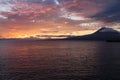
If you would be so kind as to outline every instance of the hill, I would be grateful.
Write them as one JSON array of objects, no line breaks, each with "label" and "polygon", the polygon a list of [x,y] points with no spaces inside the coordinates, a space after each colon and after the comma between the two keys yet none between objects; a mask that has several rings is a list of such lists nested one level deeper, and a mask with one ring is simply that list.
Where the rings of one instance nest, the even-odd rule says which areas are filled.
[{"label": "hill", "polygon": [[96,31],[95,33],[83,36],[79,36],[66,38],[66,40],[120,40],[120,32],[111,28],[103,27],[102,28]]}]

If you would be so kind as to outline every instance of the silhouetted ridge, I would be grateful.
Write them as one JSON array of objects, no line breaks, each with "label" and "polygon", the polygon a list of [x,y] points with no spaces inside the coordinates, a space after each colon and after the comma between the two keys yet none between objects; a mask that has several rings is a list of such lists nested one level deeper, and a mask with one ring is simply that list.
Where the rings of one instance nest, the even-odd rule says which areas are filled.
[{"label": "silhouetted ridge", "polygon": [[120,32],[118,32],[118,31],[111,28],[103,27],[101,28],[94,33],[89,35],[82,36],[72,37],[67,38],[67,40],[105,40],[103,41],[110,40],[120,40]]},{"label": "silhouetted ridge", "polygon": [[103,27],[101,28],[97,31],[95,33],[107,32],[118,33],[120,33],[118,31],[111,28]]}]

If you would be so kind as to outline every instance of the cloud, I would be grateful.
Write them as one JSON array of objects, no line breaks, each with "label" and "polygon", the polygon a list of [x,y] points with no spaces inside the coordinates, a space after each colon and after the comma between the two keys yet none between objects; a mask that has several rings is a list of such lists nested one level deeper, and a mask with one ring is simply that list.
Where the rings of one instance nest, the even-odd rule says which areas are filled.
[{"label": "cloud", "polygon": [[78,21],[82,21],[89,20],[89,19],[84,17],[84,16],[81,15],[83,14],[77,13],[79,14],[75,13],[71,13],[69,14],[65,14],[61,16],[61,17],[72,20]]},{"label": "cloud", "polygon": [[[114,22],[117,18],[119,21],[119,16],[120,6],[119,8],[120,2],[117,0],[0,0],[0,27],[5,28],[3,29],[4,33],[6,31],[11,32],[11,33],[13,36],[15,31],[17,36],[18,35],[20,34],[16,33],[20,31],[23,36],[23,30],[25,35],[26,31],[30,33],[27,33],[30,35],[35,34],[40,32],[43,33],[54,33],[58,31],[58,33],[65,33],[75,31],[82,28],[92,29],[94,28],[95,30],[96,24],[98,29],[98,25],[104,24],[104,20],[109,20],[114,19]],[[63,26],[58,30],[57,26]],[[47,28],[47,29],[47,30],[40,30],[41,28],[43,29]],[[35,28],[34,32],[31,31]],[[48,30],[48,29],[49,28],[51,29]],[[1,30],[0,32],[2,33]],[[28,29],[29,27],[29,31]],[[61,32],[60,30],[61,28]]]},{"label": "cloud", "polygon": [[[76,21],[81,20],[87,20],[87,18],[91,18],[90,17],[103,11],[103,10],[106,6],[108,4],[113,0],[15,0],[9,1],[11,0],[5,0],[3,4],[3,0],[1,0],[0,9],[0,14],[5,17],[8,17],[8,19],[15,19],[19,21],[20,20],[24,20],[28,21],[33,19],[37,19],[37,20],[41,19],[46,20],[46,19],[53,20],[59,20],[61,18],[65,18],[71,20],[78,20]],[[77,15],[75,14],[79,14],[79,16]]]},{"label": "cloud", "polygon": [[30,3],[26,2],[28,3],[24,2],[12,2],[10,3],[7,5],[6,5],[2,3],[1,2],[0,8],[1,6],[0,10],[0,14],[3,16],[8,17],[8,19],[14,19],[19,20],[23,19],[26,20],[24,19],[28,20],[31,19],[29,20],[34,19],[41,19],[45,20],[43,19],[56,18],[58,15],[58,18],[60,13],[58,13],[59,7],[51,5],[47,5],[40,3]]},{"label": "cloud", "polygon": [[1,5],[0,6],[0,12],[11,12],[12,10],[11,5],[7,4],[3,4]]},{"label": "cloud", "polygon": [[0,19],[8,19],[8,17],[1,15],[0,14]]},{"label": "cloud", "polygon": [[[21,0],[21,1],[20,0],[14,0],[12,1],[11,2],[8,0],[7,1],[4,1],[5,3],[1,2],[1,5],[0,5],[0,12],[2,14],[2,16],[5,16],[8,17],[9,20],[10,18],[17,18],[17,20],[20,20],[22,17],[23,19],[36,19],[36,18],[39,18],[39,19],[51,19],[51,18],[58,18],[59,19],[59,17],[63,15],[64,16],[64,15],[67,15],[70,16],[71,18],[67,18],[72,20],[73,19],[73,20],[76,20],[76,19],[79,20],[80,19],[80,16],[79,19],[74,16],[71,16],[72,14],[69,15],[68,13],[71,12],[72,13],[72,12],[77,12],[78,9],[78,13],[81,13],[81,12],[84,13],[84,15],[88,15],[88,12],[90,13],[93,14],[94,12],[97,12],[95,10],[99,10],[99,9],[91,9],[91,8],[93,8],[92,6],[90,9],[87,9],[89,7],[89,5],[91,5],[92,3],[89,1],[88,0],[85,1],[82,0],[80,2],[79,0],[75,0],[78,1],[78,3],[75,2],[74,0],[69,0],[68,2],[67,0],[62,0],[61,2],[60,0]],[[89,4],[88,7],[82,5],[86,5],[87,2]],[[90,9],[95,11],[90,11]],[[76,8],[75,10],[74,8]],[[88,12],[85,11],[88,11]],[[83,6],[83,7],[82,6]],[[64,17],[65,18],[65,17]],[[81,18],[82,18],[82,17]],[[19,18],[20,18],[20,19]]]},{"label": "cloud", "polygon": [[12,8],[14,7],[14,4],[11,4],[6,1],[10,1],[8,0],[3,0],[5,1],[1,0],[0,1],[0,19],[7,19],[9,18],[5,15],[3,14],[6,13],[12,12]]},{"label": "cloud", "polygon": [[107,7],[104,11],[93,16],[93,18],[95,18],[99,20],[110,21],[110,22],[115,21],[119,21],[120,20],[119,16],[120,18],[120,1],[118,0],[114,0],[112,4],[109,5],[109,7]]}]

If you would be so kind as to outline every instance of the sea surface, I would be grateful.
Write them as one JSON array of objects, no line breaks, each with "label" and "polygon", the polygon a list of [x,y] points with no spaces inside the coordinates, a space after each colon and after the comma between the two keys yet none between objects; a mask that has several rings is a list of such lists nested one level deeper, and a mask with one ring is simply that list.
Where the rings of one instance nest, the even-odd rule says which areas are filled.
[{"label": "sea surface", "polygon": [[0,80],[120,80],[120,43],[113,43],[97,41],[59,41],[30,41],[4,40],[0,40]]}]

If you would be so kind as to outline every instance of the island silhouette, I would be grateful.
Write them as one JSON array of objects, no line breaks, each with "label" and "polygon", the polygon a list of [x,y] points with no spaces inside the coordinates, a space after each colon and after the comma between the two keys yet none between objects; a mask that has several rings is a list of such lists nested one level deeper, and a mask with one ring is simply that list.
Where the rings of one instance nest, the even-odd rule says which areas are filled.
[{"label": "island silhouette", "polygon": [[105,27],[103,27],[101,28],[92,34],[81,36],[75,36],[69,37],[63,40],[92,40],[96,41],[94,40],[103,41],[120,41],[120,32],[111,28]]},{"label": "island silhouette", "polygon": [[[114,28],[103,27],[101,28],[95,32],[94,33],[82,36],[69,36],[66,38],[65,38],[61,39],[63,38],[59,39],[60,38],[56,39],[58,38],[54,39],[49,38],[47,39],[42,39],[35,37],[30,38],[32,37],[29,38],[11,38],[7,39],[3,38],[0,38],[0,40],[21,40],[19,41],[24,40],[28,40],[32,41],[35,40],[33,41],[38,40],[36,41],[43,40],[84,40],[97,41],[101,41],[116,42],[120,42],[120,32],[116,30],[112,29]],[[61,37],[60,35],[59,37]]]}]

